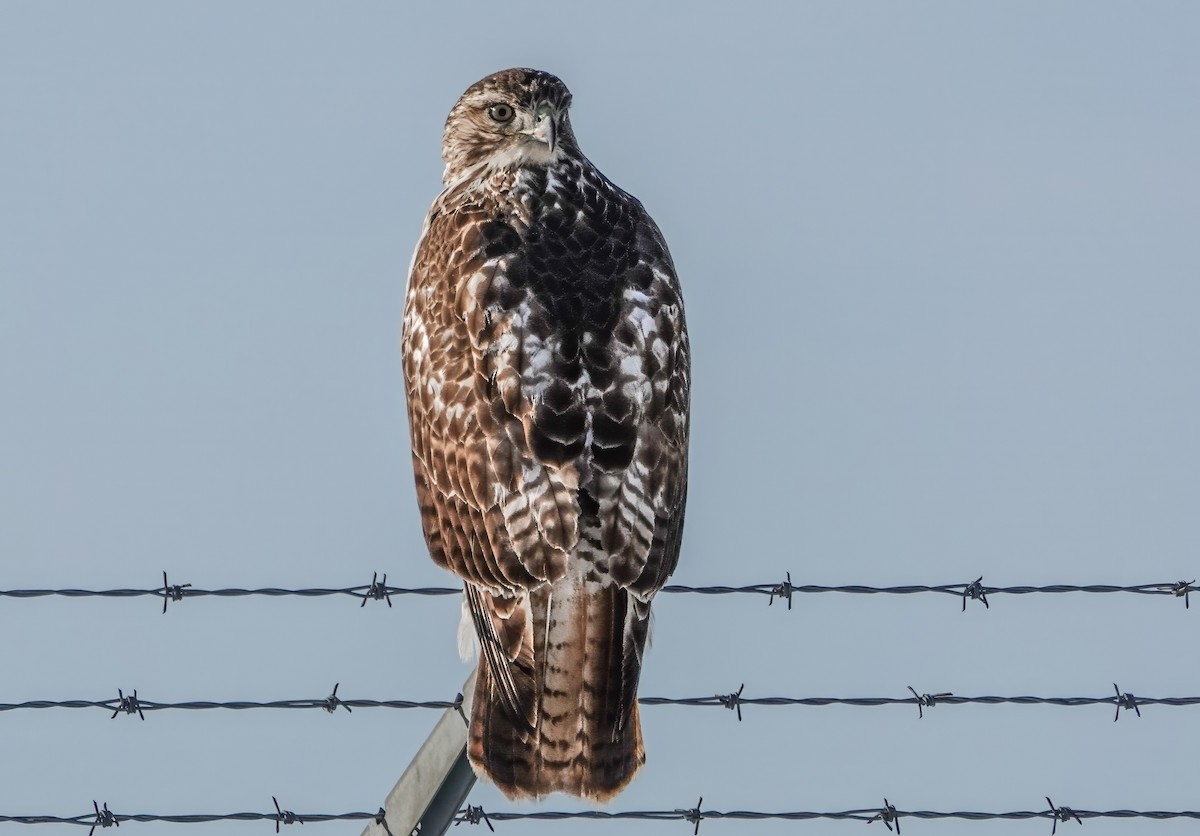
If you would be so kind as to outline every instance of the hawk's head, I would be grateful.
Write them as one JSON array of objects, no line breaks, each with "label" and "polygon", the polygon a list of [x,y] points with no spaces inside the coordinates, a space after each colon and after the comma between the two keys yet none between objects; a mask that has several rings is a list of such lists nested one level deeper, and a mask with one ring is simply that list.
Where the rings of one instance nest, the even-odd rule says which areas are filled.
[{"label": "hawk's head", "polygon": [[553,75],[537,70],[516,68],[495,73],[479,81],[467,89],[450,112],[445,125],[442,156],[447,165],[444,180],[447,184],[457,181],[471,168],[484,163],[490,168],[512,168],[530,165],[548,165],[556,155],[578,152],[568,118],[571,95],[563,82]]}]

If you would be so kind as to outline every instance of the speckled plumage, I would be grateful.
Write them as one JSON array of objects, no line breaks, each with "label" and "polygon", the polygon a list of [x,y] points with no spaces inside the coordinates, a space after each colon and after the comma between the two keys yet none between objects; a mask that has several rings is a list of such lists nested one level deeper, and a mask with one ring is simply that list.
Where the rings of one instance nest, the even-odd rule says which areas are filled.
[{"label": "speckled plumage", "polygon": [[636,692],[653,599],[678,560],[686,499],[690,358],[679,284],[662,235],[638,201],[612,184],[580,152],[569,123],[570,94],[560,80],[541,71],[513,69],[491,75],[466,90],[447,120],[443,145],[446,188],[432,206],[413,260],[405,307],[403,347],[417,495],[427,544],[435,562],[460,576],[482,651],[468,749],[472,764],[511,797],[540,796],[556,791],[604,801],[622,790],[644,761]]}]

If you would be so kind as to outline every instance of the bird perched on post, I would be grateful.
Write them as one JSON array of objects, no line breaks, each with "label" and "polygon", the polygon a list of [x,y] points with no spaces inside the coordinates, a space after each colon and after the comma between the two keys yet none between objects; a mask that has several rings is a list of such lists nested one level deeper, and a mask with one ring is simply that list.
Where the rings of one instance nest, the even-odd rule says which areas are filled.
[{"label": "bird perched on post", "polygon": [[532,69],[510,69],[486,77],[466,90],[450,112],[443,131],[444,189],[430,209],[412,263],[404,312],[403,355],[417,495],[424,533],[433,561],[464,579],[464,608],[480,640],[481,652],[468,744],[469,761],[511,798],[540,797],[556,791],[603,801],[622,791],[645,760],[636,694],[653,598],[677,565],[686,496],[691,361],[680,288],[663,236],[639,201],[610,182],[581,152],[567,116],[572,94],[556,76]]}]

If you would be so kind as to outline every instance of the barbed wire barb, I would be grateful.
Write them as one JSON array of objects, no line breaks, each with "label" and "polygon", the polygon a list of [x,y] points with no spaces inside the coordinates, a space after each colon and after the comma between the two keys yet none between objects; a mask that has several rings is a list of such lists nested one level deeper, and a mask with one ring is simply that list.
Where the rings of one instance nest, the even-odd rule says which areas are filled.
[{"label": "barbed wire barb", "polygon": [[1130,692],[1122,693],[1116,683],[1112,683],[1116,694],[1116,712],[1114,718],[1114,723],[1119,719],[1120,713],[1123,708],[1127,710],[1131,709],[1135,711],[1136,716],[1140,717],[1140,709],[1134,696]]},{"label": "barbed wire barb", "polygon": [[883,822],[889,831],[892,831],[892,823],[895,822],[895,833],[899,836],[900,832],[899,814],[895,806],[894,807],[885,796],[884,800],[885,804],[873,817],[868,820],[868,824],[878,820]]},{"label": "barbed wire barb", "polygon": [[1185,609],[1190,609],[1189,597],[1190,591],[1196,591],[1194,586],[1196,580],[1191,581],[1180,581],[1168,587],[1171,593],[1176,597],[1183,597],[1185,602]]},{"label": "barbed wire barb", "polygon": [[982,584],[983,575],[964,587],[962,595],[962,612],[965,612],[968,598],[971,600],[978,600],[982,602],[986,609],[990,609],[986,596],[986,592]]},{"label": "barbed wire barb", "polygon": [[697,805],[689,810],[687,809],[677,809],[676,811],[686,822],[694,824],[693,836],[698,836],[699,827],[701,822],[705,816],[701,809],[703,802],[703,797],[700,795]]},{"label": "barbed wire barb", "polygon": [[1078,815],[1069,807],[1056,807],[1047,795],[1046,800],[1050,808],[1049,812],[1053,820],[1051,836],[1056,836],[1057,823],[1062,822],[1066,822],[1074,819],[1078,824],[1082,825],[1082,821]]},{"label": "barbed wire barb", "polygon": [[389,608],[393,608],[389,590],[387,586],[387,574],[385,573],[381,581],[378,580],[378,574],[373,571],[373,578],[371,584],[367,589],[363,596],[360,608],[365,607],[368,600],[385,600]]},{"label": "barbed wire barb", "polygon": [[770,607],[773,603],[776,597],[786,600],[788,611],[791,611],[794,588],[791,581],[790,571],[788,571],[784,582],[773,587],[770,594],[768,602]]},{"label": "barbed wire barb", "polygon": [[276,797],[271,796],[276,810],[275,825],[275,831],[279,834],[281,824],[288,825],[298,823],[304,825],[304,820],[291,811],[281,809]]},{"label": "barbed wire barb", "polygon": [[168,607],[168,603],[172,601],[181,601],[185,594],[185,590],[191,587],[192,584],[179,584],[173,585],[169,584],[166,571],[163,571],[163,591],[162,589],[163,601],[162,614],[166,614]]},{"label": "barbed wire barb", "polygon": [[141,704],[138,698],[136,688],[131,696],[124,695],[122,690],[118,689],[119,697],[116,707],[111,715],[110,719],[116,718],[121,712],[130,715],[137,714],[143,722],[145,719]]},{"label": "barbed wire barb", "polygon": [[496,832],[487,814],[481,806],[476,806],[468,805],[455,819],[454,824],[456,827],[464,822],[473,825],[479,825],[481,822],[487,825],[490,832]]},{"label": "barbed wire barb", "polygon": [[745,686],[743,682],[737,691],[724,695],[717,695],[715,698],[726,708],[730,710],[736,710],[738,721],[742,722],[741,697]]},{"label": "barbed wire barb", "polygon": [[906,687],[913,695],[919,710],[919,719],[923,719],[923,708],[936,706],[938,700],[948,698],[954,696],[952,692],[943,692],[935,694],[928,693],[920,694],[910,685]]},{"label": "barbed wire barb", "polygon": [[96,827],[107,828],[114,826],[119,827],[120,823],[115,814],[110,811],[105,801],[102,808],[94,799],[93,804],[95,811],[95,820],[89,831],[89,836],[92,836]]},{"label": "barbed wire barb", "polygon": [[337,691],[340,684],[336,682],[332,692],[324,701],[323,709],[332,715],[340,705],[348,712],[352,713],[351,707],[337,696]]}]

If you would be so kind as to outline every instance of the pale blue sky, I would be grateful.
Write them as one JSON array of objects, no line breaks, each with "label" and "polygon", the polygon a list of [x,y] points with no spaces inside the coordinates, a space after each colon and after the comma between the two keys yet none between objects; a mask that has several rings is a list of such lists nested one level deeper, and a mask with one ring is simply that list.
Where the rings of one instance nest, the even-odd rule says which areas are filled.
[{"label": "pale blue sky", "polygon": [[[771,3],[573,6],[560,3],[0,2],[0,588],[154,586],[163,571],[199,586],[345,586],[386,571],[394,585],[450,585],[424,555],[409,472],[398,343],[405,272],[426,209],[440,188],[440,125],[461,90],[490,71],[522,64],[558,73],[576,93],[572,118],[583,149],[618,183],[641,198],[666,233],[685,287],[695,358],[692,487],[679,583],[851,583],[1137,583],[1200,575],[1200,329],[1200,7],[1190,3]],[[1195,809],[1194,708],[1152,707],[1112,724],[1110,709],[963,706],[932,709],[749,708],[741,725],[727,711],[646,708],[647,769],[612,809],[712,808],[841,810],[892,801],[903,809],[1038,810],[1044,794],[1075,808]],[[747,695],[906,696],[905,686],[964,694],[1104,695],[1113,683],[1145,696],[1198,695],[1200,617],[1172,598],[1008,596],[960,614],[955,599],[801,596],[790,614],[757,598],[663,598],[641,692],[683,697],[730,691],[745,681]],[[0,701],[114,697],[119,687],[159,701],[323,697],[337,681],[343,698],[451,698],[468,672],[455,655],[456,600],[404,598],[393,609],[338,599],[187,600],[162,617],[154,600],[0,600]],[[0,814],[77,814],[103,799],[117,812],[193,813],[268,809],[272,793],[295,811],[375,810],[437,717],[434,712],[156,712],[145,723],[68,710],[0,714]],[[904,834],[1033,833],[1049,822],[905,822]],[[854,833],[860,823],[704,823],[703,833]],[[1194,822],[1087,821],[1087,835],[1192,833]],[[499,833],[616,833],[616,824],[501,824]],[[685,833],[687,824],[640,823],[622,833]],[[206,832],[266,833],[261,824],[203,825]],[[497,791],[479,786],[470,801],[507,810]],[[129,824],[139,834],[180,827]]]}]

